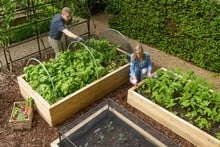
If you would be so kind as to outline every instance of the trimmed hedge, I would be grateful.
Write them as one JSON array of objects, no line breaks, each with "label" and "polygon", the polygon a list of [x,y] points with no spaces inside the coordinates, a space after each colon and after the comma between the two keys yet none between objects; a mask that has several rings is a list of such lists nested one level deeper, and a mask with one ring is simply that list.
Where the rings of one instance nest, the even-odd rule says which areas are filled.
[{"label": "trimmed hedge", "polygon": [[[179,57],[208,70],[216,72],[220,72],[220,9],[220,5],[217,1],[207,0],[200,0],[196,1],[188,0],[181,1],[173,0],[162,0],[158,1],[148,0],[149,1],[141,0],[127,0],[123,1],[115,0],[112,1],[104,0],[108,3],[107,10],[111,10],[113,14],[116,14],[114,18],[110,20],[110,26],[115,29],[132,38],[139,40],[140,42],[148,44],[168,53]],[[108,7],[112,6],[112,9]]]}]

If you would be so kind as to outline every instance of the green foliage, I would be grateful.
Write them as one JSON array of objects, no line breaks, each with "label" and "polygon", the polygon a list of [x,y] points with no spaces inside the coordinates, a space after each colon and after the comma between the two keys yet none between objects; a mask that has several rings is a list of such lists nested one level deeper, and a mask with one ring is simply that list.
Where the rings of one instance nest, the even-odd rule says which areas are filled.
[{"label": "green foliage", "polygon": [[109,12],[113,14],[118,14],[122,8],[121,7],[122,1],[120,0],[103,0],[106,5],[106,6],[105,10],[108,12]]},{"label": "green foliage", "polygon": [[[0,24],[0,32],[6,31],[9,30],[14,19],[14,14],[16,10],[16,4],[11,0],[2,0],[0,4],[1,4],[0,11],[0,13],[3,18],[1,23]],[[4,34],[0,34],[0,45],[4,45],[8,43],[8,38],[7,34],[3,35]]]},{"label": "green foliage", "polygon": [[108,130],[106,131],[108,132],[114,130],[113,122],[111,121],[103,127]]},{"label": "green foliage", "polygon": [[[115,69],[120,66],[128,62],[126,56],[124,56],[125,60],[119,60],[118,56],[120,56],[116,50],[116,46],[110,45],[108,41],[104,40],[100,40],[90,39],[86,44],[89,48],[93,55],[96,61],[97,67],[96,66],[88,51],[82,46],[78,46],[78,49],[74,52],[70,50],[64,51],[65,52],[60,52],[59,57],[57,60],[52,59],[48,62],[44,62],[42,63],[48,71],[51,77],[54,84],[56,94],[53,90],[53,87],[49,78],[42,66],[40,64],[36,65],[30,65],[24,68],[25,77],[26,81],[30,84],[32,88],[36,90],[41,96],[51,104],[52,104],[66,96],[71,93],[72,93],[90,83]],[[113,67],[109,67],[109,63],[117,63],[117,66]],[[96,76],[98,72],[98,77]]]},{"label": "green foliage", "polygon": [[[54,14],[59,13],[63,5],[61,1],[55,1],[51,2],[50,0],[29,0],[25,1],[21,0],[16,1],[12,0],[2,0],[0,4],[0,14],[3,18],[1,23],[0,24],[0,45],[4,46],[9,43],[11,43],[18,42],[23,40],[34,36],[38,33],[44,33],[49,31],[49,26],[51,19]],[[26,15],[25,20],[26,21],[21,24],[16,24],[15,18],[19,15],[15,14],[21,10],[23,10],[21,15]]]},{"label": "green foliage", "polygon": [[[61,9],[64,7],[69,7],[74,11],[73,15],[78,16],[82,16],[80,17],[86,18],[90,17],[94,6],[100,0],[68,0],[62,1],[56,0],[50,1],[52,0],[24,0],[26,1],[20,0],[15,1],[13,0],[3,0],[1,1],[0,12],[1,16],[3,16],[3,20],[0,24],[0,45],[5,45],[9,43],[12,43],[21,41],[30,37],[34,36],[38,33],[44,33],[49,31],[49,28],[50,22],[52,18],[55,14],[60,13]],[[18,24],[14,24],[15,17],[17,16],[16,14],[20,9],[22,10],[23,8],[22,15],[26,15],[26,21],[23,23],[19,25]]]},{"label": "green foliage", "polygon": [[120,133],[118,136],[118,140],[122,143],[124,143],[127,139],[125,135],[126,134]]},{"label": "green foliage", "polygon": [[93,13],[93,8],[96,3],[100,1],[98,0],[71,0],[72,7],[74,11],[74,15],[79,16],[83,18],[87,18],[91,16]]},{"label": "green foliage", "polygon": [[143,42],[158,48],[161,50],[173,55],[177,56],[194,63],[201,67],[214,72],[220,72],[220,32],[219,34],[220,26],[220,5],[215,2],[217,1],[205,0],[194,1],[190,0],[181,1],[171,0],[164,0],[157,2],[150,0],[146,1],[142,0],[130,0],[122,1],[114,0],[106,9],[115,9],[111,13],[116,14],[114,18],[110,20],[111,27],[118,30],[124,34]]},{"label": "green foliage", "polygon": [[220,110],[220,92],[211,90],[209,89],[214,88],[213,84],[209,84],[205,79],[197,76],[191,71],[185,72],[178,71],[175,73],[171,71],[167,70],[160,69],[156,72],[157,78],[146,79],[142,85],[138,87],[137,92],[147,97],[150,95],[152,100],[172,112],[187,120],[198,127],[207,131],[208,130],[217,123],[220,123],[220,118],[219,114]]}]

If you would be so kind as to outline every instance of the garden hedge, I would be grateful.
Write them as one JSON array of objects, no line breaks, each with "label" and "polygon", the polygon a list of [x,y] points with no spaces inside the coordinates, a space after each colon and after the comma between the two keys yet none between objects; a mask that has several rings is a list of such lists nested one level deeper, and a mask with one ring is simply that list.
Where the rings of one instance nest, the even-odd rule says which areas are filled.
[{"label": "garden hedge", "polygon": [[[179,1],[175,0],[162,0],[158,1],[150,0],[126,0],[122,1],[118,0],[75,0],[71,1],[67,0],[60,5],[54,7],[69,6],[74,10],[74,15],[80,16],[85,18],[90,16],[94,10],[94,6],[97,4],[105,4],[105,9],[115,15],[110,21],[110,26],[115,29],[130,37],[138,40],[143,43],[150,45],[170,54],[174,55],[208,70],[216,72],[220,72],[220,19],[220,0],[200,0],[196,1],[190,0]],[[9,15],[6,20],[6,22],[2,28],[6,28],[13,20],[13,15]],[[8,13],[8,9],[6,9],[8,15],[15,12],[9,8],[13,7],[9,1],[5,8],[9,9],[10,13]],[[20,34],[18,36],[14,35],[12,41],[19,41],[24,38]],[[0,43],[4,42],[4,38],[0,36]],[[42,32],[49,30],[40,30]],[[22,35],[28,37],[30,35]]]},{"label": "garden hedge", "polygon": [[208,70],[216,72],[220,72],[220,24],[220,2],[216,0],[200,0],[196,1],[188,0],[181,1],[173,0],[162,0],[158,1],[150,0],[127,0],[123,1],[115,0],[111,1],[105,0],[107,4],[107,9],[116,15],[110,20],[110,26],[115,29],[130,37],[157,48],[170,54],[174,55]]}]

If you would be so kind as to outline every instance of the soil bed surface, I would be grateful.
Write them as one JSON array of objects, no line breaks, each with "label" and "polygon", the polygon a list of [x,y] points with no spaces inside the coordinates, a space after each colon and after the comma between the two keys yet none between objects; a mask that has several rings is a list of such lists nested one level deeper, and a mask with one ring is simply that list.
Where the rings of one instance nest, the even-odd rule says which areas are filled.
[{"label": "soil bed surface", "polygon": [[[84,146],[89,145],[98,147],[107,146],[118,146],[116,147],[122,146],[133,147],[137,146],[139,147],[150,146],[154,147],[155,145],[152,144],[148,141],[141,135],[131,127],[115,116],[111,113],[108,117],[105,117],[99,120],[96,120],[96,118],[88,123],[78,130],[67,137],[71,140],[71,143],[73,143],[78,146]],[[61,142],[61,146],[67,146],[71,144],[65,139]]]}]

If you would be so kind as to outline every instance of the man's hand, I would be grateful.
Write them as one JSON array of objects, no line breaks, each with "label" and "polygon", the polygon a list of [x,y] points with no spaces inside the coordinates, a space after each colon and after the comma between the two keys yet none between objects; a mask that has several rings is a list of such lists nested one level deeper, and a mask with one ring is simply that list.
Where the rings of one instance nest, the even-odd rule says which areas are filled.
[{"label": "man's hand", "polygon": [[79,36],[75,39],[80,42],[81,41],[83,41],[83,38]]}]

